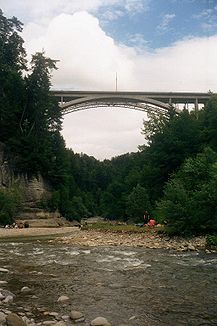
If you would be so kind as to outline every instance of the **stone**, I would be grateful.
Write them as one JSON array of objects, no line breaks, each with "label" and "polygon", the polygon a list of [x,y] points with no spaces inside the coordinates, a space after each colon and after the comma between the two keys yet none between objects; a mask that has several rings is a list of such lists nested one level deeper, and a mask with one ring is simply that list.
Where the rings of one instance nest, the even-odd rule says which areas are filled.
[{"label": "stone", "polygon": [[5,297],[0,291],[0,300],[3,300]]},{"label": "stone", "polygon": [[2,301],[7,304],[8,303],[14,302],[13,301],[13,296],[9,295]]},{"label": "stone", "polygon": [[107,320],[106,318],[102,317],[99,317],[95,318],[95,319],[91,321],[90,325],[93,326],[111,326],[111,325]]},{"label": "stone", "polygon": [[0,285],[3,285],[9,283],[6,281],[0,281]]},{"label": "stone", "polygon": [[33,291],[29,288],[30,287],[25,286],[23,287],[22,287],[20,292],[23,293],[29,293]]},{"label": "stone", "polygon": [[20,318],[17,314],[13,313],[10,313],[6,318],[6,322],[7,326],[27,326],[25,322],[23,321],[21,317]]},{"label": "stone", "polygon": [[0,325],[7,323],[6,322],[6,315],[2,312],[0,312]]},{"label": "stone", "polygon": [[55,325],[56,323],[56,321],[51,320],[49,321],[45,321],[44,320],[43,325],[51,326],[49,325]]},{"label": "stone", "polygon": [[7,290],[5,290],[1,288],[0,287],[0,292],[4,297],[5,298],[8,296],[16,297],[14,296],[16,295],[11,292]]},{"label": "stone", "polygon": [[60,315],[56,312],[50,312],[49,315],[54,317],[58,317]]},{"label": "stone", "polygon": [[195,251],[197,249],[191,244],[188,245],[188,250],[193,251]]},{"label": "stone", "polygon": [[68,296],[64,295],[63,295],[59,297],[57,301],[59,303],[68,303],[70,299],[69,298]]},{"label": "stone", "polygon": [[53,325],[56,326],[66,326],[66,323],[64,321],[60,321],[55,324]]},{"label": "stone", "polygon": [[78,311],[74,311],[74,310],[70,312],[70,318],[75,321],[81,319],[85,320],[84,319],[84,314]]},{"label": "stone", "polygon": [[4,273],[8,273],[9,271],[9,270],[4,268],[0,268],[0,272]]}]

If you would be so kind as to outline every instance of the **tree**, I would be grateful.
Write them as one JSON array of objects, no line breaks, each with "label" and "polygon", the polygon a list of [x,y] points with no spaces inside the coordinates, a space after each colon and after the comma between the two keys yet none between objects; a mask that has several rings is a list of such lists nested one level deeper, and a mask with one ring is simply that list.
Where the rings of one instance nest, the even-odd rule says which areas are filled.
[{"label": "tree", "polygon": [[178,172],[174,174],[166,185],[164,192],[164,196],[158,204],[158,211],[161,221],[167,223],[167,231],[171,234],[180,234],[184,235],[189,234],[201,234],[217,231],[217,154],[209,148],[206,148],[203,153],[198,154],[195,158],[188,158],[184,163]]},{"label": "tree", "polygon": [[166,122],[159,118],[160,124],[159,128],[155,127],[150,139],[150,145],[142,149],[146,158],[146,164],[143,169],[142,182],[148,190],[149,188],[151,192],[151,200],[154,201],[158,199],[162,196],[163,187],[166,181],[167,182],[170,175],[179,168],[186,158],[199,152],[201,148],[201,123],[197,118],[193,111],[191,114],[186,109],[177,116],[172,117]]},{"label": "tree", "polygon": [[7,19],[0,9],[0,140],[6,143],[9,139],[13,137],[17,138],[19,133],[19,121],[25,99],[25,84],[21,74],[26,68],[26,53],[23,44],[24,42],[20,35],[22,28],[22,23],[15,18]]},{"label": "tree", "polygon": [[149,196],[146,189],[138,184],[137,185],[137,186],[133,188],[132,192],[128,195],[126,203],[126,212],[129,217],[135,222],[141,222],[143,221],[143,217],[145,210],[150,211],[151,207],[150,201],[149,200]]},{"label": "tree", "polygon": [[[31,65],[32,72],[26,79],[26,102],[23,108],[19,125],[21,130],[19,139],[12,139],[9,144],[12,151],[17,154],[16,167],[19,171],[24,171],[31,175],[32,174],[36,174],[40,172],[45,175],[49,174],[50,169],[56,160],[58,149],[65,146],[60,134],[61,126],[61,112],[55,99],[49,93],[50,86],[51,70],[56,68],[55,61],[45,57],[44,53],[36,53],[32,58]],[[29,152],[29,156],[25,154]]]}]

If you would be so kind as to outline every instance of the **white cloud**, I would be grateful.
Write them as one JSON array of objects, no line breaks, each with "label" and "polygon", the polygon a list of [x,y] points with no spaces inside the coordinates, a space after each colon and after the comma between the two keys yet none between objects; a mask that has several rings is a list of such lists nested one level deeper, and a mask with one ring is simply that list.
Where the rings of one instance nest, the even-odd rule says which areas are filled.
[{"label": "white cloud", "polygon": [[127,11],[135,14],[136,13],[142,12],[148,10],[148,8],[149,0],[124,0],[125,4],[124,6]]},{"label": "white cloud", "polygon": [[158,25],[157,28],[160,33],[163,33],[169,30],[169,26],[172,21],[176,16],[175,14],[165,14],[162,20],[161,24]]},{"label": "white cloud", "polygon": [[99,25],[99,20],[86,12],[78,12],[73,15],[62,14],[52,20],[41,36],[35,38],[31,37],[39,32],[39,27],[33,24],[27,25],[24,31],[24,35],[27,40],[27,48],[29,53],[33,53],[38,50],[45,49],[47,54],[52,58],[60,60],[59,66],[59,70],[55,73],[53,81],[55,87],[70,88],[97,89],[114,89],[115,73],[118,72],[119,80],[122,89],[126,89],[134,82],[134,62],[130,56],[130,52],[134,53],[134,51],[125,47],[117,46],[112,38],[106,35]]},{"label": "white cloud", "polygon": [[106,108],[95,109],[77,112],[65,117],[63,125],[63,133],[64,137],[67,141],[67,145],[72,148],[75,152],[82,152],[97,157],[98,159],[102,159],[111,157],[137,150],[137,146],[144,143],[144,138],[140,132],[142,125],[143,118],[145,118],[145,114],[141,112],[117,108],[112,109]]},{"label": "white cloud", "polygon": [[124,11],[118,10],[107,10],[101,15],[101,19],[104,20],[106,21],[104,22],[108,22],[116,20],[124,15]]},{"label": "white cloud", "polygon": [[47,55],[52,58],[60,60],[59,64],[59,69],[54,75],[53,83],[55,87],[62,88],[112,90],[115,88],[115,73],[118,72],[118,84],[119,90],[180,90],[205,91],[209,89],[213,90],[217,89],[217,83],[215,73],[217,66],[216,60],[217,50],[217,35],[208,38],[204,37],[198,38],[185,39],[175,43],[170,47],[158,49],[153,52],[149,52],[145,47],[138,54],[134,48],[116,44],[112,38],[107,35],[100,26],[97,18],[86,12],[78,12],[72,15],[62,14],[52,19],[48,27],[45,28],[35,24],[27,24],[24,30],[24,35],[28,52],[32,54],[36,51],[40,51],[44,48]]},{"label": "white cloud", "polygon": [[4,13],[8,16],[16,15],[19,19],[21,16],[24,23],[31,22],[38,22],[46,24],[54,17],[61,13],[72,14],[78,11],[87,11],[92,13],[96,13],[100,8],[105,7],[111,8],[107,10],[111,13],[115,9],[117,14],[123,11],[132,14],[143,11],[148,9],[148,4],[150,0],[36,0],[38,1],[32,0],[6,0],[0,0],[0,6]]}]

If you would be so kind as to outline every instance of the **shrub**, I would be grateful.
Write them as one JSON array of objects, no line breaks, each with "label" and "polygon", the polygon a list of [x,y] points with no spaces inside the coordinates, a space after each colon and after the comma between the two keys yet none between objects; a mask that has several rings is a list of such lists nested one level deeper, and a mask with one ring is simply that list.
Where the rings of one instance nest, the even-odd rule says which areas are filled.
[{"label": "shrub", "polygon": [[206,240],[206,244],[208,247],[213,246],[217,246],[217,235],[211,235],[207,236]]},{"label": "shrub", "polygon": [[166,230],[169,234],[174,235],[206,234],[216,232],[217,228],[217,154],[208,148],[201,154],[199,154],[194,158],[187,159],[178,172],[172,176],[165,188],[163,199],[158,204],[158,213],[161,218],[161,222],[166,222]]},{"label": "shrub", "polygon": [[15,185],[13,188],[9,189],[4,189],[0,190],[0,225],[12,224],[15,215],[17,214],[19,210],[21,205],[21,201],[22,197],[21,192]]}]

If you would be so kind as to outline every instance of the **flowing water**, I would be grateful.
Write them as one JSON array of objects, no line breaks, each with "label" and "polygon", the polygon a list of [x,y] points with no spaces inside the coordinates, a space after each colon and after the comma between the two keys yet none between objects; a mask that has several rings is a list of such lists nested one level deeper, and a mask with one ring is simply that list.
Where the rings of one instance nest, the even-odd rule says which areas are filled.
[{"label": "flowing water", "polygon": [[[0,273],[0,280],[8,281],[6,288],[16,294],[14,302],[17,307],[21,306],[34,308],[44,306],[47,310],[56,311],[62,314],[67,314],[71,309],[81,311],[85,314],[86,320],[91,320],[98,316],[104,316],[115,326],[138,325],[142,326],[163,325],[172,326],[185,325],[217,325],[217,258],[216,254],[192,253],[177,253],[173,251],[137,248],[111,247],[77,247],[54,244],[38,240],[34,242],[16,242],[0,243],[0,266],[9,269],[10,273]],[[71,305],[64,307],[56,303],[59,295],[69,295]],[[32,287],[35,296],[20,294],[20,289],[24,286]],[[79,325],[89,325],[87,322]]]}]

